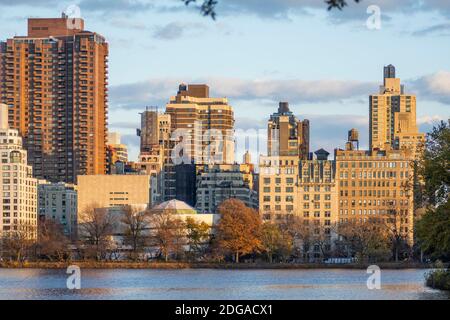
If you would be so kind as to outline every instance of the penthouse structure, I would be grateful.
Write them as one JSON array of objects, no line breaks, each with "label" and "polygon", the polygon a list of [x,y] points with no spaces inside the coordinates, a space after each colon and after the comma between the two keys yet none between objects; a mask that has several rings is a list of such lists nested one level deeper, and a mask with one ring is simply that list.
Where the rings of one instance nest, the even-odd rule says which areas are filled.
[{"label": "penthouse structure", "polygon": [[307,159],[309,152],[309,121],[305,120],[301,121],[296,118],[294,114],[290,111],[288,102],[280,102],[279,105],[278,111],[270,116],[268,123],[268,156],[296,156],[302,159]]}]

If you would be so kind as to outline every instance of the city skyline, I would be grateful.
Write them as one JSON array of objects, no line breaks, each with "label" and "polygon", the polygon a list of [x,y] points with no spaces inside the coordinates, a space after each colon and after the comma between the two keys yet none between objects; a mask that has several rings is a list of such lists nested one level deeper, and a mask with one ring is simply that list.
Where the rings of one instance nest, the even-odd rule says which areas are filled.
[{"label": "city skyline", "polygon": [[[0,0],[0,299],[67,300],[123,299],[182,300],[183,306],[164,310],[164,303],[156,308],[173,316],[214,315],[270,315],[254,309],[271,308],[275,300],[431,300],[450,299],[450,41],[450,1],[441,0]],[[212,308],[194,306],[198,300],[233,300]],[[253,305],[252,298],[268,303]],[[274,305],[274,315],[282,309]]]},{"label": "city skyline", "polygon": [[[110,45],[110,131],[120,131],[130,150],[130,159],[137,159],[139,139],[134,132],[139,123],[139,113],[148,105],[158,105],[162,111],[178,83],[209,83],[212,96],[226,96],[235,109],[236,129],[245,129],[250,122],[254,128],[265,128],[269,115],[275,112],[279,101],[289,101],[294,115],[311,120],[311,149],[316,150],[322,147],[329,151],[336,147],[343,147],[347,130],[353,127],[359,128],[363,148],[368,146],[368,96],[377,92],[382,73],[381,66],[392,63],[411,94],[417,94],[417,117],[421,132],[429,131],[432,120],[445,119],[448,114],[449,91],[447,86],[450,66],[446,56],[450,49],[445,40],[445,18],[450,12],[443,1],[424,5],[416,11],[397,5],[390,1],[379,3],[382,14],[382,30],[368,30],[365,25],[368,15],[366,11],[368,3],[352,4],[345,11],[327,13],[322,3],[311,5],[309,1],[301,1],[289,9],[284,1],[269,1],[271,10],[254,8],[251,1],[238,5],[233,1],[218,7],[218,21],[202,17],[193,9],[173,1],[163,4],[159,1],[135,2],[122,1],[115,6],[102,5],[102,1],[80,2],[81,14],[86,21],[86,30],[94,30],[104,36]],[[32,10],[25,0],[13,5],[0,4],[9,11],[2,38],[24,33],[24,18],[29,16],[56,17],[69,5],[75,3],[60,1],[55,7],[44,1]],[[432,59],[424,59],[426,53],[433,53]],[[177,8],[169,10],[163,9],[173,4]],[[383,46],[393,48],[385,51]]]}]

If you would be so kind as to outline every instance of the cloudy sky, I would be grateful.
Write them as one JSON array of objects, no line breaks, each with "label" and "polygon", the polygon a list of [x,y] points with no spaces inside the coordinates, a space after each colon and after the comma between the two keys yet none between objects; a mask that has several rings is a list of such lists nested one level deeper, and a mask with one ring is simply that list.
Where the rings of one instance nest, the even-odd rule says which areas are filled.
[{"label": "cloudy sky", "polygon": [[[208,83],[214,96],[227,96],[235,111],[237,128],[245,130],[264,128],[269,115],[277,109],[278,101],[289,101],[292,109],[301,119],[308,118],[311,122],[313,150],[323,147],[331,152],[335,147],[344,145],[347,129],[354,127],[360,129],[362,147],[368,145],[368,95],[376,92],[382,81],[383,65],[394,64],[407,91],[418,95],[418,120],[422,131],[427,131],[438,119],[448,119],[450,111],[450,0],[364,0],[359,4],[350,4],[345,10],[328,12],[322,0],[219,0],[216,21],[200,15],[195,6],[185,7],[180,0],[0,0],[0,39],[26,34],[26,17],[57,17],[70,5],[79,5],[87,29],[104,35],[110,44],[110,131],[121,131],[124,142],[129,145],[132,160],[137,156],[138,139],[134,134],[139,122],[139,113],[146,106],[158,106],[163,109],[170,96],[175,94],[179,83]],[[381,29],[369,29],[365,23],[371,14],[366,12],[370,5],[378,5],[381,11]]]}]

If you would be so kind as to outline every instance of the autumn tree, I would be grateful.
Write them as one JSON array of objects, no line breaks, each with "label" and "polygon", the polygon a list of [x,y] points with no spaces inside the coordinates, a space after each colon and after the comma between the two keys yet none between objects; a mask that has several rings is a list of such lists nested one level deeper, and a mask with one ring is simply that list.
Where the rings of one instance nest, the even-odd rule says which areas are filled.
[{"label": "autumn tree", "polygon": [[121,222],[124,229],[123,231],[124,237],[124,244],[131,247],[130,258],[133,260],[138,260],[141,253],[142,253],[149,242],[148,232],[149,226],[149,213],[145,210],[141,210],[138,208],[130,206],[125,206],[123,209],[123,213],[121,218]]},{"label": "autumn tree", "polygon": [[257,212],[253,209],[246,206],[242,201],[235,199],[228,199],[221,204],[218,210],[221,215],[221,218],[216,228],[217,232],[216,239],[218,247],[226,254],[232,254],[236,263],[239,263],[239,256],[260,251],[261,247],[260,233],[261,231],[261,220]]},{"label": "autumn tree", "polygon": [[38,240],[36,244],[36,249],[37,255],[51,261],[55,260],[58,261],[63,261],[70,257],[70,241],[64,233],[64,229],[61,224],[53,220],[49,219],[46,219],[39,222],[38,233]]},{"label": "autumn tree", "polygon": [[83,240],[83,244],[89,246],[89,248],[93,249],[93,254],[96,260],[105,259],[108,248],[110,245],[111,238],[117,226],[118,218],[114,215],[106,208],[99,208],[94,204],[86,207],[81,213],[79,219],[79,226],[80,236]]},{"label": "autumn tree", "polygon": [[184,251],[185,241],[185,223],[173,214],[163,211],[151,211],[149,216],[150,220],[151,234],[151,245],[156,246],[166,262],[168,261],[171,255],[179,256]]},{"label": "autumn tree", "polygon": [[204,256],[207,245],[208,246],[210,239],[210,233],[211,229],[209,225],[204,222],[197,222],[192,218],[190,217],[186,219],[186,232],[187,244],[189,248],[189,256],[193,258],[199,257],[200,258]]}]

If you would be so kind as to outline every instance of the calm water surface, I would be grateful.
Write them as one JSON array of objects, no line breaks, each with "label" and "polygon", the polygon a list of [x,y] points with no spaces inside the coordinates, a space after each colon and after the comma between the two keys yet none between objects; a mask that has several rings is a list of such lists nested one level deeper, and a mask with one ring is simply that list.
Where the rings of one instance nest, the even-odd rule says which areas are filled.
[{"label": "calm water surface", "polygon": [[366,284],[368,275],[365,270],[345,270],[341,269],[325,270],[214,270],[206,269],[184,270],[127,270],[123,269],[107,270],[82,270],[81,290],[71,291],[66,288],[67,275],[64,270],[20,269],[0,269],[0,299],[173,299],[177,300],[192,299],[261,299],[265,300],[278,299],[410,299],[416,300],[433,299],[450,299],[450,294],[424,287],[424,275],[427,270],[382,270],[381,290],[368,290]]}]

